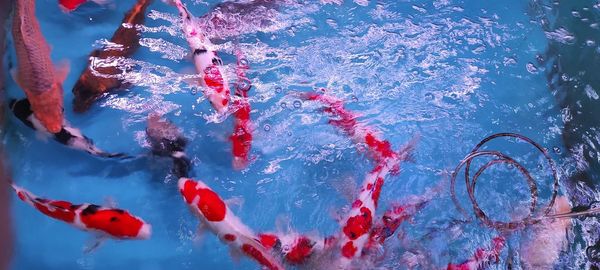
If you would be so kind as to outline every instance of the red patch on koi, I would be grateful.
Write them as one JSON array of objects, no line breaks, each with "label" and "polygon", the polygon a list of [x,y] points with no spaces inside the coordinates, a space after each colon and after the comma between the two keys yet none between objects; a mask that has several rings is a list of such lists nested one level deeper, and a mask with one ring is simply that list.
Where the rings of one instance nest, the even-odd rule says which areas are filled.
[{"label": "red patch on koi", "polygon": [[122,210],[108,209],[103,210],[99,210],[91,214],[81,214],[80,217],[82,223],[86,225],[87,228],[100,230],[118,238],[133,238],[137,237],[140,230],[144,224],[141,220]]},{"label": "red patch on koi", "polygon": [[352,241],[348,241],[342,248],[342,255],[347,258],[352,258],[357,251],[357,248],[354,246]]},{"label": "red patch on koi", "polygon": [[384,183],[384,182],[383,178],[379,177],[378,177],[375,183],[375,187],[373,193],[372,192],[372,197],[375,207],[377,207],[382,187]]},{"label": "red patch on koi", "polygon": [[228,241],[232,242],[236,240],[236,236],[231,234],[226,234],[223,236],[223,240],[224,238],[227,242]]},{"label": "red patch on koi", "polygon": [[185,200],[190,205],[196,197],[199,196],[199,200],[196,206],[197,206],[207,220],[212,222],[216,222],[224,220],[226,213],[226,205],[216,193],[210,189],[204,188],[196,189],[197,183],[189,179],[187,179],[181,192]]},{"label": "red patch on koi", "polygon": [[57,209],[52,210],[48,207],[46,205],[40,204],[34,201],[35,208],[44,214],[50,217],[69,223],[73,223],[75,219],[75,212],[69,209],[72,204],[68,202],[64,201],[55,201],[48,203],[52,206],[56,207]]},{"label": "red patch on koi", "polygon": [[372,224],[372,215],[370,210],[363,206],[360,210],[361,214],[351,217],[347,220],[346,224],[343,229],[344,234],[350,239],[354,240],[367,233],[368,233],[371,228]]},{"label": "red patch on koi", "polygon": [[201,197],[197,205],[197,206],[207,220],[213,222],[219,222],[224,220],[226,215],[226,205],[217,194],[213,191],[209,189],[199,189],[197,194]]},{"label": "red patch on koi", "polygon": [[381,156],[378,158],[388,158],[393,157],[395,156],[395,152],[391,150],[391,144],[386,140],[382,141],[376,138],[373,134],[369,132],[365,137],[365,141],[366,143],[372,151],[376,152],[376,153]]},{"label": "red patch on koi", "polygon": [[259,240],[264,247],[268,249],[272,249],[279,241],[279,240],[277,237],[277,236],[270,234],[258,234]]},{"label": "red patch on koi", "polygon": [[357,200],[352,204],[352,208],[357,208],[361,206],[362,206],[363,202],[361,200]]},{"label": "red patch on koi", "polygon": [[309,239],[305,237],[302,237],[297,240],[297,242],[294,246],[289,253],[286,254],[286,257],[287,261],[293,264],[299,264],[305,261],[312,253],[312,247],[315,245]]}]

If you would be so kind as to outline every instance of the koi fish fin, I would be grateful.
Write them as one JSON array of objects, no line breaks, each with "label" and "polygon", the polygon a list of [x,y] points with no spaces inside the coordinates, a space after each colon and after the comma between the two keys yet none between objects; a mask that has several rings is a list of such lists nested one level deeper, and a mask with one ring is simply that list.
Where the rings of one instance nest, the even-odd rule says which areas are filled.
[{"label": "koi fish fin", "polygon": [[243,254],[239,249],[235,248],[230,248],[229,251],[229,253],[233,261],[237,264],[238,264],[243,256]]},{"label": "koi fish fin", "polygon": [[26,89],[23,86],[22,80],[20,78],[18,71],[16,67],[14,67],[10,69],[10,73],[12,78],[15,82],[21,89]]},{"label": "koi fish fin", "polygon": [[107,236],[98,234],[93,238],[91,240],[84,248],[84,252],[85,254],[89,254],[98,249],[108,238]]},{"label": "koi fish fin", "polygon": [[224,200],[224,201],[228,207],[233,208],[234,205],[236,207],[235,212],[237,212],[241,211],[241,209],[244,203],[244,199],[241,197],[237,196]]},{"label": "koi fish fin", "polygon": [[55,78],[56,82],[63,83],[69,73],[70,69],[70,62],[67,60],[61,60],[60,62],[55,65]]},{"label": "koi fish fin", "polygon": [[196,232],[193,238],[193,243],[198,246],[202,244],[205,235],[206,229],[207,229],[205,224],[202,221],[198,226],[196,230]]},{"label": "koi fish fin", "polygon": [[107,196],[104,199],[104,206],[108,207],[109,208],[117,208],[117,203],[114,199],[113,197]]}]

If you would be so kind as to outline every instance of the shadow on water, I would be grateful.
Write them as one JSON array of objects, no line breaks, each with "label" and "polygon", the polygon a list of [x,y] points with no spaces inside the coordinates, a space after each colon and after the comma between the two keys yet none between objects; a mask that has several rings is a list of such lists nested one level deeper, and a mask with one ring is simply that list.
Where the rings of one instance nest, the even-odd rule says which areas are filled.
[{"label": "shadow on water", "polygon": [[[565,177],[562,181],[574,207],[588,206],[599,199],[596,191],[600,182],[600,159],[598,149],[600,145],[600,99],[597,92],[600,88],[600,77],[596,74],[600,67],[600,28],[598,24],[600,13],[597,1],[554,1],[536,0],[531,2],[531,13],[541,25],[548,40],[548,48],[546,54],[538,57],[538,64],[545,67],[549,87],[561,108],[564,127],[562,134],[563,140],[568,149],[569,164],[565,168]],[[585,242],[584,249],[572,244],[570,252],[574,255],[564,261],[569,265],[586,265],[586,269],[597,269],[600,265],[600,224],[596,218],[590,218],[578,220],[580,226],[575,227],[576,242]],[[577,254],[586,253],[588,263],[577,258]]]}]

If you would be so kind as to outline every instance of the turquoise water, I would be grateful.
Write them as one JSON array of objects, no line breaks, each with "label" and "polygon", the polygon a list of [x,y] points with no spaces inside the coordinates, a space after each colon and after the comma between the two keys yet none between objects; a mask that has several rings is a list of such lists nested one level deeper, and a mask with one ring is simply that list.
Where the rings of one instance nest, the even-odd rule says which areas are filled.
[{"label": "turquoise water", "polygon": [[[233,125],[230,119],[215,122],[213,109],[197,90],[180,78],[193,70],[175,8],[155,0],[142,30],[142,47],[128,62],[135,67],[125,78],[137,85],[103,98],[85,114],[73,113],[71,89],[87,62],[88,53],[110,38],[134,0],[123,0],[103,8],[89,2],[72,14],[61,13],[55,1],[38,1],[37,12],[43,32],[52,47],[52,60],[69,59],[72,69],[64,83],[66,119],[107,151],[143,154],[150,152],[144,138],[145,118],[156,110],[180,126],[191,142],[187,150],[194,163],[193,176],[204,181],[225,198],[239,198],[244,202],[233,210],[255,231],[293,230],[331,235],[340,229],[334,217],[348,205],[353,189],[373,166],[345,136],[329,125],[317,106],[298,100],[292,93],[320,88],[348,101],[348,107],[362,115],[361,121],[378,129],[396,150],[418,133],[415,162],[405,164],[401,175],[388,177],[381,196],[380,213],[391,203],[418,194],[446,179],[449,171],[483,138],[495,132],[518,132],[551,149],[557,164],[571,166],[560,136],[566,116],[548,88],[546,74],[538,59],[548,48],[547,36],[525,1],[345,1],[342,5],[318,3],[314,1],[287,2],[261,9],[246,9],[231,28],[213,30],[230,78],[234,78],[234,48],[240,48],[250,62],[252,119],[255,125],[255,137],[251,154],[256,158],[244,172],[232,170],[229,137]],[[175,178],[169,174],[171,162],[157,157],[123,162],[100,160],[47,140],[43,140],[11,116],[5,142],[16,183],[46,198],[101,204],[110,199],[153,225],[153,237],[145,241],[109,241],[89,256],[82,252],[91,235],[46,217],[14,197],[12,206],[16,241],[13,269],[257,269],[255,262],[232,259],[227,248],[211,235],[195,236],[197,221],[185,206],[177,190]],[[402,228],[409,239],[416,239],[409,246],[430,252],[429,263],[438,268],[467,259],[477,247],[486,246],[497,233],[475,222],[443,230],[426,241],[417,240],[434,228],[443,228],[452,220],[460,218],[446,189],[433,203]],[[505,166],[484,175],[476,194],[484,209],[499,219],[511,218],[511,209],[525,208],[529,195],[522,177]],[[543,205],[548,200],[551,179],[538,165],[542,160],[525,144],[495,143],[494,149],[505,151],[528,166],[537,177]],[[400,258],[407,249],[394,237],[388,242],[388,255],[380,265],[403,270]],[[199,16],[211,11],[219,1],[187,1],[190,12]],[[15,98],[24,95],[9,78],[8,95]],[[492,269],[503,269],[507,251]],[[510,241],[518,246],[521,234],[514,234]],[[464,187],[458,191],[463,203],[467,203]],[[11,51],[8,62],[15,59]]]}]

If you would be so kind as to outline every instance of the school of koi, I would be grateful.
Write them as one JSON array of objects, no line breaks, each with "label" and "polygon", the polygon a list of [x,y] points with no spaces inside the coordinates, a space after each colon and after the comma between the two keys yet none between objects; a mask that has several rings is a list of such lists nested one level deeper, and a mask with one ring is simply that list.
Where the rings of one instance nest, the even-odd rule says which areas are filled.
[{"label": "school of koi", "polygon": [[[376,216],[381,191],[388,177],[400,174],[403,162],[411,161],[418,141],[418,135],[397,151],[393,150],[390,142],[382,138],[376,130],[358,121],[358,115],[345,107],[344,102],[321,88],[320,92],[296,93],[304,101],[318,103],[329,118],[329,123],[351,139],[354,144],[364,146],[366,156],[375,167],[366,174],[358,192],[341,221],[339,233],[324,238],[313,234],[291,233],[256,232],[244,224],[233,212],[222,197],[204,182],[190,179],[188,173],[192,166],[185,153],[186,139],[173,124],[157,115],[149,116],[147,134],[154,155],[172,158],[174,162],[174,174],[179,177],[178,187],[185,203],[199,219],[201,226],[209,230],[233,250],[245,255],[267,269],[283,269],[289,265],[297,266],[310,265],[311,261],[326,259],[332,262],[320,268],[349,269],[373,267],[385,242],[395,234],[403,222],[413,217],[441,192],[440,186],[420,196],[416,202],[394,205],[381,216]],[[545,148],[525,136],[512,133],[498,133],[483,139],[455,168],[450,179],[450,193],[458,212],[465,216],[467,222],[475,222],[458,200],[455,190],[458,173],[464,168],[466,190],[476,218],[485,226],[496,230],[499,235],[491,240],[489,248],[479,248],[462,263],[449,263],[446,269],[485,269],[498,261],[511,233],[549,220],[566,219],[582,215],[594,215],[599,209],[587,209],[583,211],[553,212],[558,193],[559,185],[556,165]],[[17,0],[13,35],[18,53],[19,73],[14,76],[29,98],[12,102],[10,106],[16,117],[30,128],[52,134],[58,142],[103,158],[137,158],[121,154],[111,154],[96,148],[92,141],[67,124],[57,107],[62,108],[62,80],[48,58],[49,50],[42,36],[35,18],[33,0]],[[241,50],[236,50],[237,64],[233,96],[229,92],[229,82],[221,70],[223,63],[214,46],[198,25],[196,20],[180,0],[167,1],[178,9],[196,69],[205,94],[217,112],[232,115],[234,122],[233,133],[228,137],[232,144],[232,169],[243,170],[251,163],[252,125],[249,96],[253,84],[246,74],[250,67]],[[13,188],[19,198],[47,216],[65,222],[83,230],[101,233],[99,239],[88,251],[95,249],[107,238],[120,239],[148,239],[151,234],[151,225],[124,210],[86,203],[80,204],[41,198],[11,182]],[[475,197],[476,182],[485,170],[502,163],[512,165],[525,177],[530,188],[531,198],[530,212],[524,219],[509,222],[495,221],[481,209]],[[74,109],[82,113],[105,93],[123,87],[119,79],[96,76],[97,72],[113,74],[118,70],[96,70],[91,66],[94,58],[131,55],[140,44],[135,28],[124,28],[120,26],[113,37],[115,43],[131,43],[126,50],[108,52],[92,51],[89,67],[85,69],[73,90],[75,94]],[[538,196],[537,184],[527,169],[513,158],[499,151],[481,150],[487,142],[500,137],[513,138],[531,144],[544,156],[553,179],[551,198],[547,207],[542,211],[536,211]],[[144,11],[152,0],[139,0],[126,15],[123,22],[143,23]],[[471,179],[470,172],[473,160],[479,157],[493,158],[477,170]],[[62,8],[72,11],[85,1],[61,1]],[[45,85],[32,86],[39,76],[46,78]],[[41,38],[30,39],[33,35]]]}]

